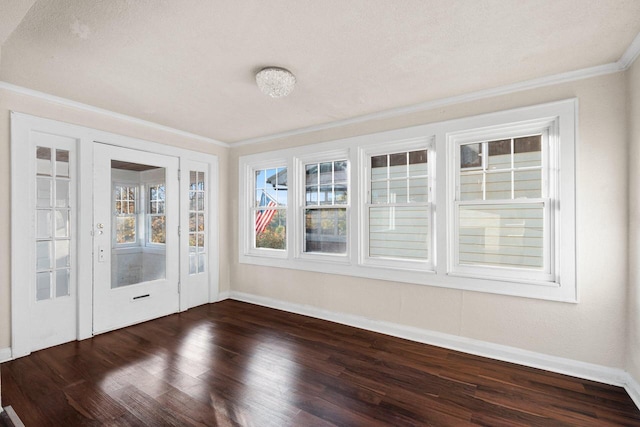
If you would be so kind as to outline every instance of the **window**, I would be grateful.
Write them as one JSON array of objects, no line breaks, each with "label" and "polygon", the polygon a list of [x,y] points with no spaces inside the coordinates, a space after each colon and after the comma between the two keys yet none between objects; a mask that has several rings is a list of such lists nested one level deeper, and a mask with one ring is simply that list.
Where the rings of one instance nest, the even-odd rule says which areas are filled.
[{"label": "window", "polygon": [[373,265],[393,265],[401,260],[428,265],[431,259],[431,232],[432,226],[431,215],[429,165],[429,155],[426,142],[421,140],[415,148],[408,150],[367,154],[368,186],[366,209],[367,233],[365,258]]},{"label": "window", "polygon": [[286,250],[286,220],[288,191],[287,184],[287,167],[275,167],[273,168],[262,168],[253,170],[254,197],[252,207],[252,211],[254,238],[253,242],[254,248],[261,249]]},{"label": "window", "polygon": [[[550,123],[511,130],[493,129],[489,133],[481,131],[472,141],[463,140],[459,142],[452,138],[456,155],[450,160],[456,164],[451,166],[456,172],[456,193],[454,197],[453,240],[453,272],[483,276],[520,278],[526,280],[552,280],[553,262],[551,255],[551,239],[553,235],[553,192],[549,187],[549,134],[554,128]],[[494,139],[491,135],[501,135]]]},{"label": "window", "polygon": [[71,269],[70,256],[71,239],[70,232],[70,192],[69,151],[45,147],[36,147],[36,283],[35,300],[40,301],[63,297],[70,295],[70,273]]},{"label": "window", "polygon": [[147,185],[148,190],[147,231],[148,238],[147,243],[154,244],[165,244],[165,230],[166,226],[165,205],[165,188],[164,184]]},{"label": "window", "polygon": [[206,215],[207,212],[205,200],[205,173],[198,171],[190,171],[189,194],[189,274],[191,275],[205,272],[206,268],[206,230],[205,225],[207,220]]},{"label": "window", "polygon": [[[575,99],[553,103],[385,132],[240,157],[240,262],[417,284],[571,302],[576,302],[575,215]],[[277,246],[260,240],[261,223],[271,230],[293,224]],[[286,190],[297,209],[286,210],[286,197],[276,195]],[[288,180],[286,166],[295,171]],[[295,247],[287,248],[286,239]]]},{"label": "window", "polygon": [[137,202],[137,186],[125,184],[115,184],[114,189],[115,217],[115,225],[116,245],[137,244],[137,214],[136,210]]},{"label": "window", "polygon": [[348,194],[348,160],[343,160],[318,163],[309,163],[304,165],[305,181],[305,199],[304,216],[305,220],[304,253],[310,253],[346,254],[347,249],[347,216]]}]

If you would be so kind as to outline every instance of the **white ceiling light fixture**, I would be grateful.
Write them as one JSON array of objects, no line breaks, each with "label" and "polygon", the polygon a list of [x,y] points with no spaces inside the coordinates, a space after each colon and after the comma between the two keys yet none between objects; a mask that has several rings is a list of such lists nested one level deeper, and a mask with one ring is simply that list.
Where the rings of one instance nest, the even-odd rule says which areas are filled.
[{"label": "white ceiling light fixture", "polygon": [[266,67],[259,71],[255,76],[257,85],[262,92],[267,95],[274,98],[279,98],[287,96],[292,92],[295,86],[296,80],[295,76],[288,70],[280,67]]}]

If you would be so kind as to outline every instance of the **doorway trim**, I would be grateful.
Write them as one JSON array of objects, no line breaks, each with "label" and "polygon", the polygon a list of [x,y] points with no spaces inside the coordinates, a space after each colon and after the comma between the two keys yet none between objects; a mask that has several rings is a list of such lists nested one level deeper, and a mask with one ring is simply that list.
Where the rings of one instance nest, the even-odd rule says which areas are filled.
[{"label": "doorway trim", "polygon": [[[208,225],[210,232],[207,238],[208,247],[212,249],[208,254],[208,300],[201,303],[210,303],[218,300],[219,286],[219,200],[219,165],[218,156],[125,136],[11,111],[11,236],[19,236],[21,226],[34,226],[19,220],[29,202],[25,202],[24,189],[19,187],[29,171],[17,166],[29,161],[30,133],[34,131],[63,136],[76,139],[77,202],[76,212],[77,220],[77,232],[75,237],[77,250],[76,264],[77,300],[77,341],[93,337],[93,236],[93,147],[95,142],[172,156],[179,158],[181,169],[191,162],[205,163],[208,167],[207,181],[208,187]],[[11,359],[31,354],[30,337],[31,332],[29,290],[24,285],[26,278],[35,273],[35,264],[28,266],[31,242],[11,237]],[[182,303],[190,289],[185,285],[188,281],[188,272],[180,269],[180,312],[188,308]],[[185,183],[180,179],[180,198],[186,197],[183,190]],[[182,239],[188,238],[188,233],[183,232],[180,237],[182,249]],[[181,202],[180,217],[184,215]],[[185,255],[180,249],[180,260]],[[30,192],[28,197],[34,197]]]}]

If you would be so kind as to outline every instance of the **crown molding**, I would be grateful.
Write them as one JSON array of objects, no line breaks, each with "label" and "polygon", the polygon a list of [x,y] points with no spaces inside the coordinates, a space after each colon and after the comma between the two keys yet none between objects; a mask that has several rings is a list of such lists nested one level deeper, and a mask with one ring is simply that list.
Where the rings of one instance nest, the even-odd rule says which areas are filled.
[{"label": "crown molding", "polygon": [[602,65],[543,77],[503,86],[478,91],[456,96],[444,98],[359,116],[347,119],[325,123],[243,140],[229,144],[233,147],[263,143],[277,139],[320,131],[369,121],[387,119],[409,114],[421,112],[452,105],[474,101],[560,84],[623,71],[627,70],[634,62],[640,54],[640,32],[632,42],[618,61]]},{"label": "crown molding", "polygon": [[310,126],[264,136],[242,140],[231,144],[232,148],[247,145],[258,144],[281,138],[321,131],[370,121],[387,119],[430,110],[447,106],[475,101],[558,84],[619,72],[625,70],[616,62],[597,66],[543,77],[512,84],[430,101],[359,116],[343,120],[339,120],[323,124]]},{"label": "crown molding", "polygon": [[617,62],[623,71],[628,69],[634,62],[640,54],[640,32],[632,42],[629,46],[625,52]]},{"label": "crown molding", "polygon": [[0,81],[0,88],[12,92],[33,97],[56,104],[102,115],[143,126],[154,129],[197,140],[227,148],[231,146],[224,142],[170,127],[153,122],[137,118],[75,101],[31,89]]}]

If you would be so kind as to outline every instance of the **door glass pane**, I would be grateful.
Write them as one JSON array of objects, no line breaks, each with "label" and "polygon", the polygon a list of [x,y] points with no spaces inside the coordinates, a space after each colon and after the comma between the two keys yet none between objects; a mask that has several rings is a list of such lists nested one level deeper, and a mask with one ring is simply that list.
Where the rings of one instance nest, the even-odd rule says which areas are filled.
[{"label": "door glass pane", "polygon": [[36,270],[46,270],[51,268],[51,242],[49,241],[36,242]]},{"label": "door glass pane", "polygon": [[36,206],[39,208],[46,208],[51,207],[52,190],[51,185],[51,179],[47,178],[37,178],[37,199]]},{"label": "door glass pane", "polygon": [[36,154],[36,165],[37,175],[42,175],[51,176],[52,172],[51,153],[51,149],[47,147],[37,147]]},{"label": "door glass pane", "polygon": [[36,273],[36,301],[46,300],[51,298],[51,273],[47,271],[47,272]]},{"label": "door glass pane", "polygon": [[58,238],[65,238],[69,237],[69,212],[66,210],[55,210],[56,224],[56,229],[55,236]]},{"label": "door glass pane", "polygon": [[56,271],[56,289],[55,296],[57,297],[68,296],[70,288],[69,283],[70,282],[69,277],[69,269],[65,269]]},{"label": "door glass pane", "polygon": [[70,266],[70,259],[69,255],[70,251],[70,240],[60,240],[55,242],[55,247],[56,263],[55,268],[65,268]]},{"label": "door glass pane", "polygon": [[61,150],[57,149],[56,152],[56,176],[61,177],[69,177],[69,152],[65,150]]},{"label": "door glass pane", "polygon": [[112,168],[112,177],[117,177],[121,181],[116,182],[114,178],[111,204],[112,208],[111,289],[154,280],[160,280],[166,278],[166,258],[165,241],[166,229],[165,202],[178,195],[165,194],[165,168],[148,165],[113,160],[111,164]]},{"label": "door glass pane", "polygon": [[38,210],[36,214],[36,238],[40,239],[43,238],[50,238],[52,234],[51,229],[51,210]]},{"label": "door glass pane", "polygon": [[61,180],[57,179],[56,182],[56,207],[69,207],[69,181],[65,180]]}]

